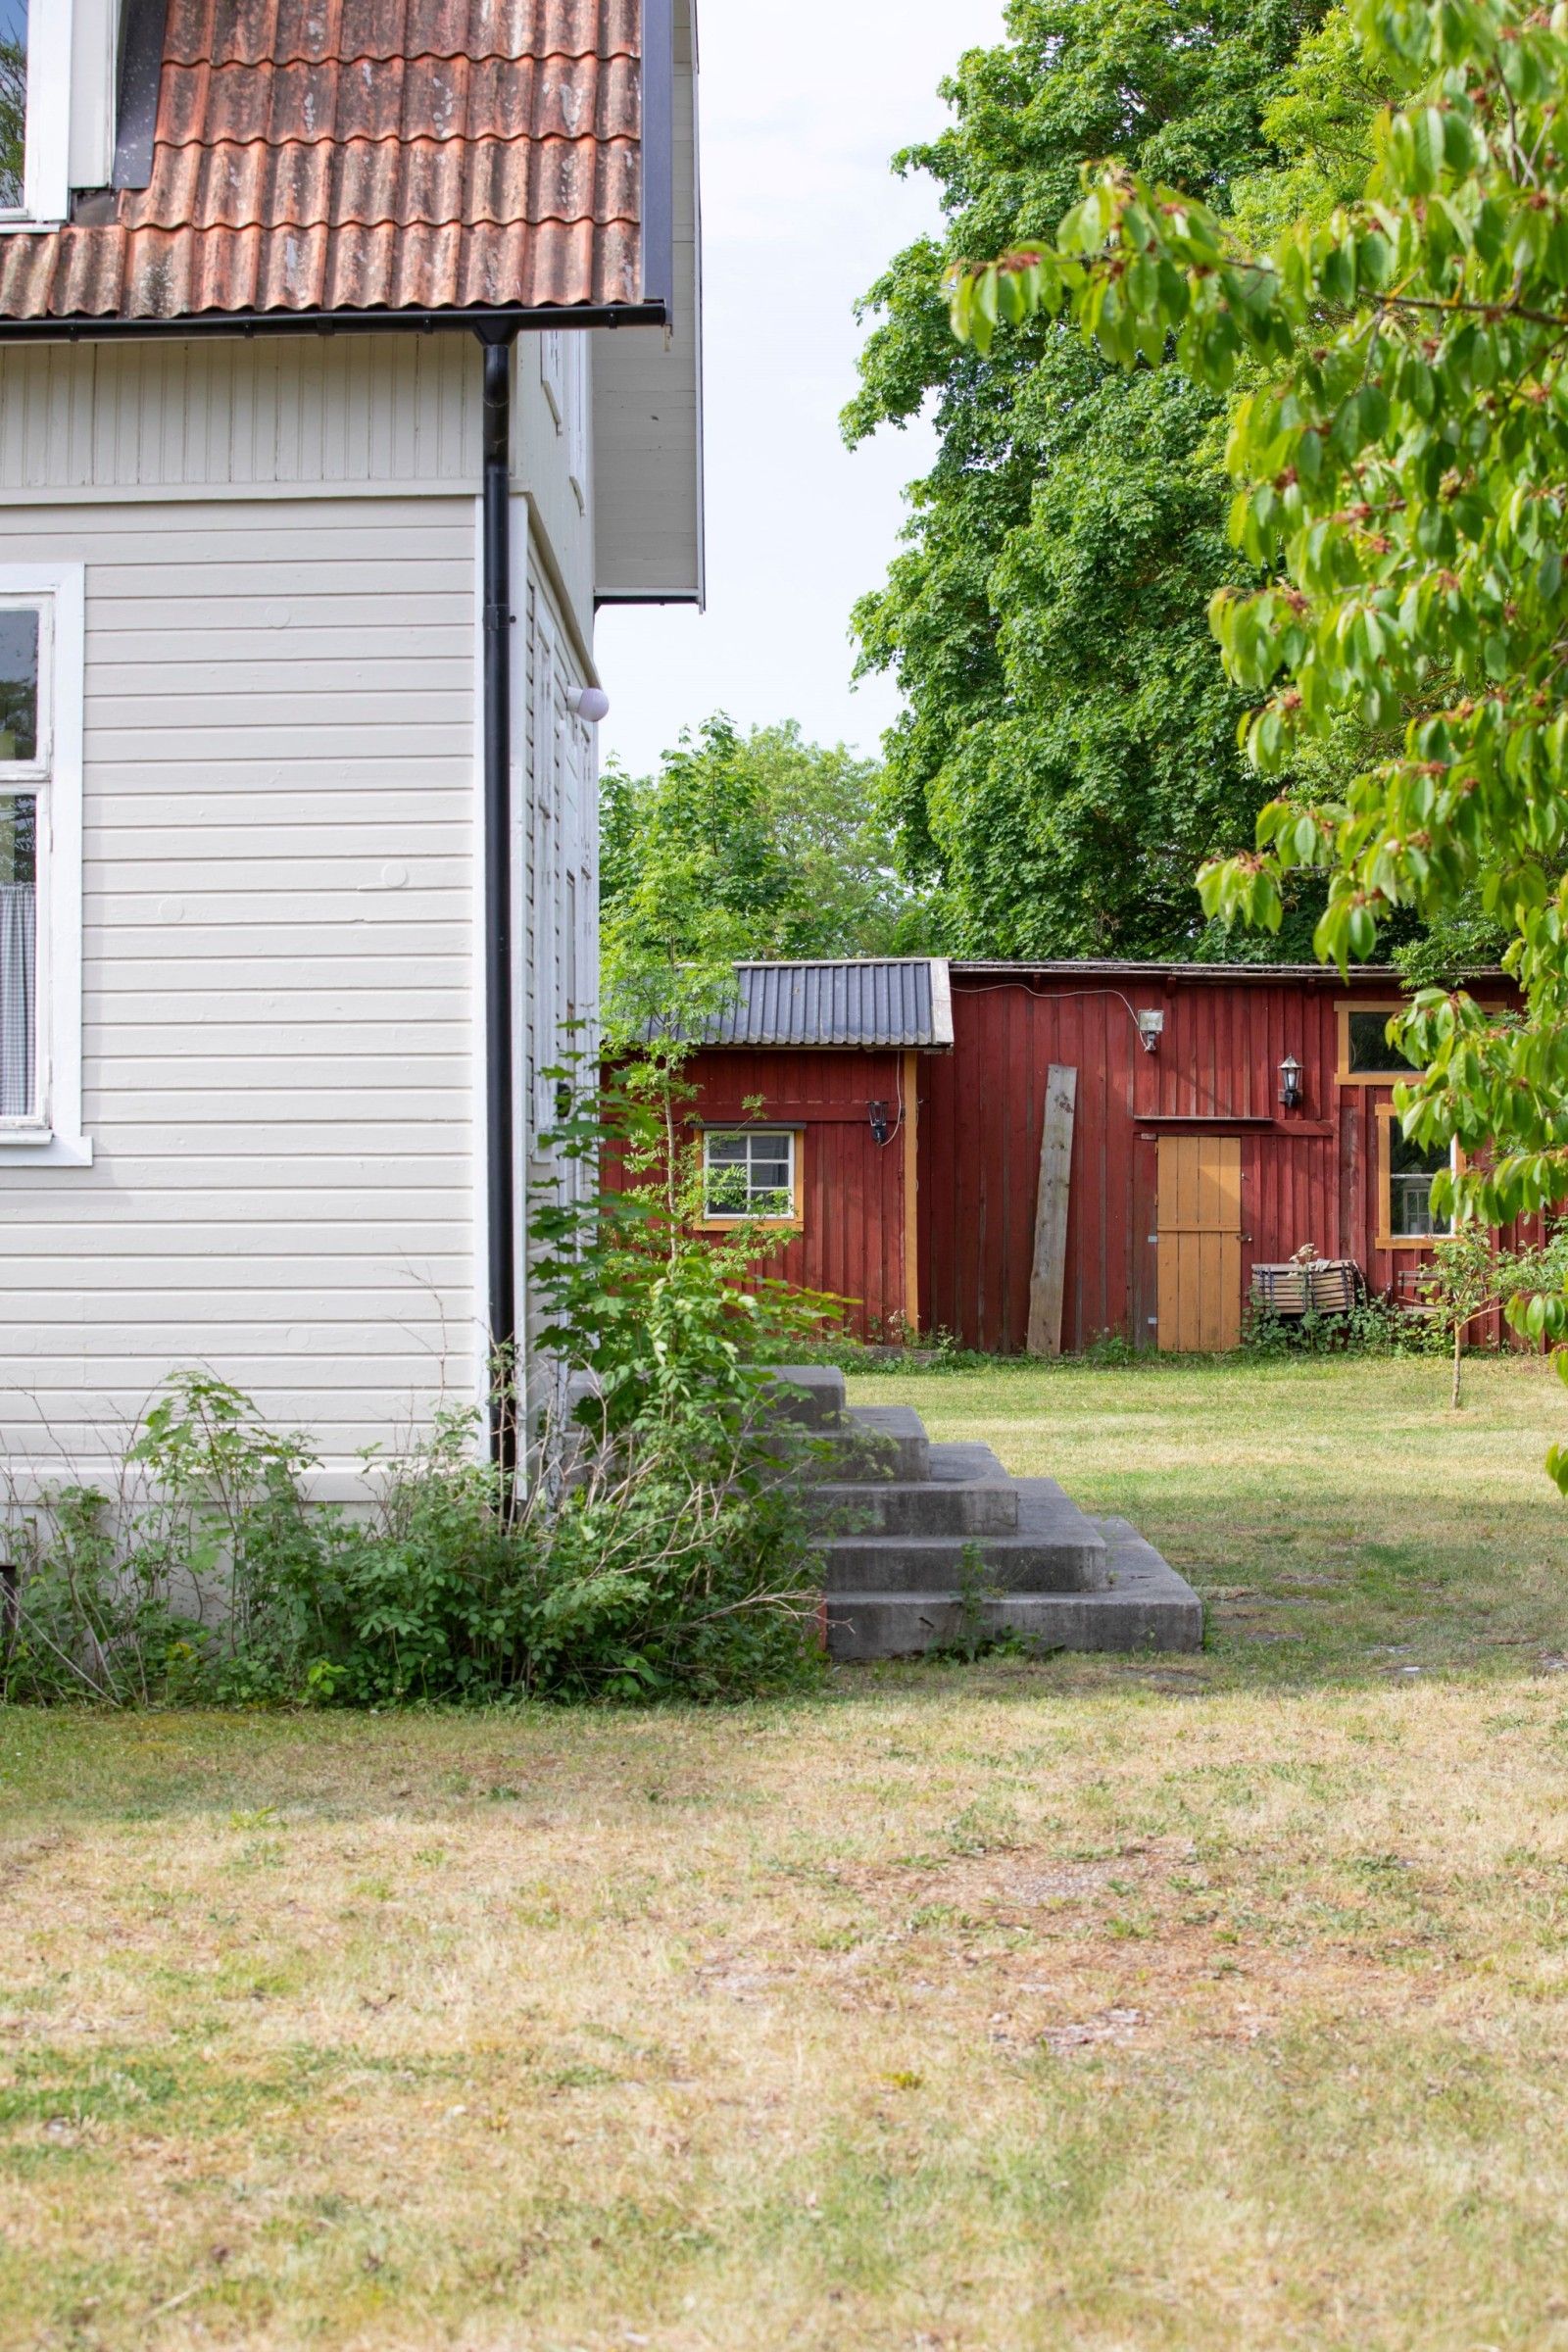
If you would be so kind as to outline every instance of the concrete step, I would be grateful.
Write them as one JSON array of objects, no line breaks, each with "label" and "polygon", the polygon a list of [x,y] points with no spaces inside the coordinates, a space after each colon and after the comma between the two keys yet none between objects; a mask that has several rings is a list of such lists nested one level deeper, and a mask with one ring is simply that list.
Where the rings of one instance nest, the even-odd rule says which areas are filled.
[{"label": "concrete step", "polygon": [[1106,1548],[1103,1538],[1052,1480],[1014,1481],[1017,1514],[1015,1532],[978,1535],[857,1534],[829,1540],[822,1544],[827,1593],[950,1594],[963,1588],[966,1572],[965,1551],[971,1544],[979,1555],[977,1569],[986,1589],[1007,1594],[1096,1591],[1106,1580]]},{"label": "concrete step", "polygon": [[822,1440],[813,1478],[829,1484],[925,1482],[930,1475],[930,1444],[920,1417],[911,1408],[901,1406],[848,1407],[838,1429],[825,1428],[812,1433]]},{"label": "concrete step", "polygon": [[780,1366],[771,1368],[768,1407],[781,1419],[793,1421],[817,1431],[838,1428],[846,1410],[846,1382],[841,1368],[820,1366]]},{"label": "concrete step", "polygon": [[931,1444],[929,1449],[929,1474],[932,1480],[961,1483],[1006,1479],[1008,1475],[998,1456],[988,1445],[970,1442]]},{"label": "concrete step", "polygon": [[813,1523],[830,1537],[955,1537],[958,1539],[1016,1533],[1018,1518],[1017,1487],[996,1463],[995,1475],[961,1479],[939,1471],[936,1457],[943,1448],[931,1447],[932,1475],[927,1481],[829,1482],[812,1489],[808,1497]]},{"label": "concrete step", "polygon": [[[1109,1581],[1103,1590],[1067,1592],[1016,1592],[978,1604],[968,1631],[989,1642],[1010,1634],[1033,1651],[1194,1652],[1202,1648],[1203,1607],[1196,1592],[1124,1520],[1095,1521],[1109,1553]],[[964,1609],[959,1594],[882,1592],[830,1592],[826,1606],[829,1652],[836,1661],[894,1658],[960,1644],[966,1636]]]}]

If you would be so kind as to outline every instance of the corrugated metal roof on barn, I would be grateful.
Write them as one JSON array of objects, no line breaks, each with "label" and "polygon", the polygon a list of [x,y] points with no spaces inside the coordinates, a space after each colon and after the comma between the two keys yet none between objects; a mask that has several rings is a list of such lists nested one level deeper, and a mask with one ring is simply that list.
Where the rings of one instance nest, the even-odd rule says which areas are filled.
[{"label": "corrugated metal roof on barn", "polygon": [[626,304],[639,301],[641,0],[169,0],[149,186],[117,194],[113,221],[0,238],[0,316],[178,318],[201,313]]},{"label": "corrugated metal roof on barn", "polygon": [[743,1048],[952,1048],[953,1033],[946,959],[939,958],[865,959],[737,964],[738,998],[733,1007],[716,1017],[704,1034],[708,1045]]}]

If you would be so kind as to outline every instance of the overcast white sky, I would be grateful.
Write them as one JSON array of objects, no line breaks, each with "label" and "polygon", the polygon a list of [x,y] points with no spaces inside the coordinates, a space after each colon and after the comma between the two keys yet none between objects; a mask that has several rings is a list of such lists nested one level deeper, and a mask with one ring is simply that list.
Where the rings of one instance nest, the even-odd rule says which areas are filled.
[{"label": "overcast white sky", "polygon": [[929,180],[898,181],[887,169],[896,148],[940,129],[947,117],[935,87],[965,48],[1002,36],[1002,0],[794,0],[787,9],[751,0],[700,0],[702,173],[704,204],[709,610],[608,609],[599,618],[596,651],[612,706],[600,742],[640,773],[688,726],[722,709],[745,726],[797,716],[810,738],[874,750],[898,704],[890,682],[875,677],[852,692],[848,615],[857,596],[881,581],[903,518],[902,487],[928,467],[933,443],[924,426],[884,432],[851,456],[838,437],[837,414],[853,391],[859,339],[851,306],[899,248],[940,219]]}]

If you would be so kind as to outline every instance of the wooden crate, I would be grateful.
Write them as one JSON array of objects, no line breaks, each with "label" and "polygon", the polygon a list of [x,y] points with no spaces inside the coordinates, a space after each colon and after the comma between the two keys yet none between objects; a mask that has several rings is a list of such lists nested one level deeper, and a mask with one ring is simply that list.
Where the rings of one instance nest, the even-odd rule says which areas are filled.
[{"label": "wooden crate", "polygon": [[1255,1264],[1252,1270],[1252,1298],[1257,1304],[1281,1316],[1303,1316],[1309,1311],[1321,1314],[1348,1313],[1355,1304],[1362,1287],[1359,1267],[1352,1260],[1318,1260],[1307,1263]]}]

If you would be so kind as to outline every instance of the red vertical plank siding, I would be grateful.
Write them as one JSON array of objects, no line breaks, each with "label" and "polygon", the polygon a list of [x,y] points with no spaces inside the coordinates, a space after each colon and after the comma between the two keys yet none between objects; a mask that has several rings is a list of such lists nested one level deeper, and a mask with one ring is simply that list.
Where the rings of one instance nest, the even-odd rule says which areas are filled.
[{"label": "red vertical plank siding", "polygon": [[[803,1228],[763,1269],[769,1275],[853,1300],[848,1327],[862,1338],[878,1338],[904,1307],[904,1139],[896,1127],[901,1056],[893,1052],[753,1050],[705,1050],[686,1064],[682,1081],[694,1091],[686,1111],[693,1122],[743,1122],[748,1098],[761,1098],[759,1122],[794,1125],[804,1131]],[[871,1131],[868,1106],[874,1099],[888,1103],[889,1143],[879,1147]]]},{"label": "red vertical plank siding", "polygon": [[[1386,1001],[1389,984],[1238,972],[1196,979],[1180,973],[971,973],[952,971],[955,1049],[918,1056],[918,1238],[921,1328],[951,1330],[967,1345],[1000,1353],[1021,1352],[1026,1343],[1041,1132],[1049,1066],[1060,1062],[1078,1070],[1062,1344],[1079,1349],[1106,1330],[1152,1346],[1157,1317],[1157,1138],[1160,1118],[1269,1122],[1243,1128],[1243,1284],[1256,1262],[1281,1262],[1303,1245],[1356,1260],[1373,1292],[1388,1292],[1420,1252],[1379,1250],[1378,1107],[1393,1089],[1339,1086],[1337,1003],[1347,994]],[[893,1052],[706,1051],[690,1064],[695,1118],[741,1118],[745,1097],[761,1096],[763,1118],[802,1126],[806,1134],[806,1222],[771,1270],[857,1301],[851,1328],[874,1337],[904,1308],[904,1138],[875,1145],[866,1105],[900,1097],[900,1056]],[[1290,1054],[1302,1064],[1302,1105],[1288,1113],[1279,1103],[1279,1064]],[[1166,1021],[1155,1054],[1142,1049],[1135,1014],[1157,1007]]]},{"label": "red vertical plank siding", "polygon": [[[1337,1004],[1347,994],[1386,1000],[1389,984],[1269,977],[1256,969],[1245,978],[1084,974],[1082,981],[1021,970],[1017,981],[953,972],[955,1052],[923,1060],[928,1100],[921,1119],[919,1222],[926,1317],[975,1347],[1007,1354],[1024,1348],[1045,1072],[1056,1061],[1079,1070],[1062,1344],[1079,1348],[1106,1329],[1151,1344],[1157,1310],[1156,1143],[1148,1119],[1268,1120],[1243,1132],[1243,1281],[1256,1262],[1280,1262],[1309,1242],[1323,1254],[1354,1257],[1374,1292],[1386,1292],[1420,1253],[1376,1248],[1381,1190],[1375,1106],[1392,1099],[1392,1089],[1339,1087]],[[1303,1104],[1292,1113],[1279,1104],[1279,1064],[1290,1054],[1301,1062]],[[1166,1023],[1156,1054],[1144,1053],[1134,1017],[1143,1007],[1163,1009]]]}]

